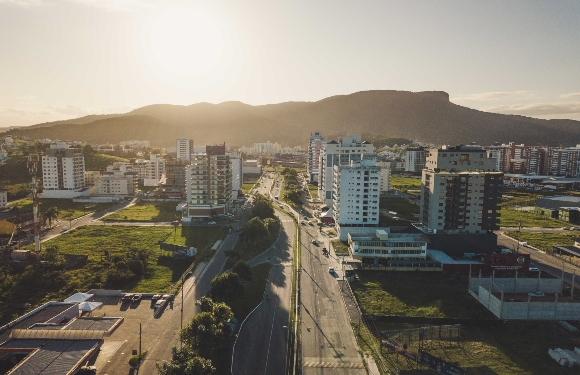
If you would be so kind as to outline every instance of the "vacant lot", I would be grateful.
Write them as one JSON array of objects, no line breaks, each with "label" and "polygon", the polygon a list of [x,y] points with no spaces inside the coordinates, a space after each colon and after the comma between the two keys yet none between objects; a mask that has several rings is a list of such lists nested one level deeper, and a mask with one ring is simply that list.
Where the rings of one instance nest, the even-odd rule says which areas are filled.
[{"label": "vacant lot", "polygon": [[396,212],[395,216],[400,217],[407,220],[413,221],[417,221],[420,210],[420,207],[416,204],[410,202],[406,199],[398,198],[392,198],[382,198],[380,201],[380,209],[389,211]]},{"label": "vacant lot", "polygon": [[[426,347],[430,353],[466,368],[466,374],[575,374],[576,372],[562,368],[547,355],[548,349],[558,347],[572,349],[580,344],[580,339],[558,326],[557,322],[529,322],[513,321],[491,324],[475,322],[462,326],[463,341],[459,344],[436,342],[426,342]],[[352,285],[364,311],[368,314],[406,316],[487,319],[495,319],[466,292],[467,277],[423,272],[360,272],[361,282]],[[355,324],[355,333],[360,332],[357,338],[363,350],[368,350],[378,355],[378,331],[396,331],[402,329],[417,328],[427,325],[386,323],[371,323],[372,334],[363,327],[359,331]],[[425,369],[418,370],[410,363],[395,354],[389,354],[383,349],[382,360],[389,369],[401,369],[401,374],[426,374]]]},{"label": "vacant lot", "polygon": [[[39,199],[39,207],[40,213],[46,212],[50,207],[54,207],[58,208],[59,212],[58,220],[72,220],[90,213],[106,209],[117,204],[115,203],[80,203],[72,202],[72,200],[58,199]],[[32,212],[32,199],[25,199],[14,203],[11,206],[22,212]]]},{"label": "vacant lot", "polygon": [[560,228],[566,226],[570,226],[570,223],[563,221],[552,219],[546,216],[538,215],[531,212],[511,209],[505,207],[501,210],[500,225],[502,227],[519,227],[521,221],[522,227],[531,227],[554,228]]},{"label": "vacant lot", "polygon": [[574,239],[578,237],[578,232],[574,231],[542,232],[526,232],[510,231],[505,233],[511,237],[527,243],[532,246],[548,253],[553,253],[553,246],[558,245],[574,245]]},{"label": "vacant lot", "polygon": [[390,184],[392,189],[396,189],[403,192],[407,192],[407,190],[419,190],[421,187],[421,177],[411,177],[395,175],[392,175]]},{"label": "vacant lot", "polygon": [[210,250],[217,241],[224,238],[227,233],[228,228],[223,226],[199,227],[181,227],[181,226],[175,229],[171,227],[171,235],[164,242],[183,246],[194,247],[198,248],[198,258],[202,259],[207,256],[211,256]]},{"label": "vacant lot", "polygon": [[177,202],[142,202],[124,209],[116,212],[103,218],[104,221],[118,221],[141,222],[171,222],[181,217],[181,213],[176,211]]},{"label": "vacant lot", "polygon": [[[43,248],[53,245],[58,246],[60,254],[69,254],[86,256],[87,260],[66,268],[46,266],[30,266],[21,271],[3,269],[0,275],[0,298],[3,302],[0,306],[0,325],[47,301],[63,299],[78,291],[84,292],[92,288],[104,288],[109,281],[107,278],[111,265],[126,262],[125,256],[136,251],[147,254],[147,267],[143,277],[131,279],[118,289],[129,292],[169,292],[168,287],[178,282],[182,274],[193,260],[184,259],[174,260],[171,253],[159,250],[159,241],[171,242],[174,237],[174,228],[168,227],[86,226],[69,232],[43,244]],[[216,228],[194,227],[178,233],[175,238],[185,244],[202,249],[209,247],[218,239],[223,238],[224,228]]]},{"label": "vacant lot", "polygon": [[364,271],[358,273],[361,281],[352,285],[354,293],[361,304],[362,309],[366,314],[426,317],[473,318],[491,318],[492,314],[488,312],[472,297],[467,292],[467,276],[460,276],[429,272],[386,272]]}]

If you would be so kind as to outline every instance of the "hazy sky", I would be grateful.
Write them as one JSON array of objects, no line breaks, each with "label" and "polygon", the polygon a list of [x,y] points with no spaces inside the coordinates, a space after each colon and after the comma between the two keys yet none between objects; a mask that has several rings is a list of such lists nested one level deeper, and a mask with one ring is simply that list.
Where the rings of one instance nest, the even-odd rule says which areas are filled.
[{"label": "hazy sky", "polygon": [[454,103],[491,112],[520,114],[540,118],[570,118],[580,120],[580,0],[509,1],[363,0],[357,1],[335,0],[214,0],[210,1],[136,0],[0,0],[0,127],[32,124],[93,114],[125,112],[141,106],[158,103],[187,104],[236,100],[255,105],[291,101],[316,101],[329,96],[373,89],[417,91],[442,90],[449,93]]}]

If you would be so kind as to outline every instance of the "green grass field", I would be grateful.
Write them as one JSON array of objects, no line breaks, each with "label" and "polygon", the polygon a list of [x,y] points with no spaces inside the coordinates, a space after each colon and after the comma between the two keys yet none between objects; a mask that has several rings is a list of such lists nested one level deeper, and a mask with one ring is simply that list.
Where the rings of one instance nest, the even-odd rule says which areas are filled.
[{"label": "green grass field", "polygon": [[515,210],[504,207],[501,211],[500,222],[500,227],[519,227],[521,219],[522,227],[531,227],[554,228],[559,228],[572,225],[570,223],[563,221],[557,220],[530,212],[518,210]]},{"label": "green grass field", "polygon": [[251,193],[252,190],[256,184],[255,182],[244,182],[242,186],[242,190],[244,194],[248,194]]},{"label": "green grass field", "polygon": [[142,202],[111,214],[103,218],[104,221],[118,221],[141,222],[170,222],[176,220],[181,217],[181,212],[176,211],[177,204],[174,202]]},{"label": "green grass field", "polygon": [[319,197],[318,192],[318,186],[308,184],[308,189],[312,198],[317,199]]},{"label": "green grass field", "polygon": [[467,277],[430,272],[387,272],[363,271],[358,273],[361,281],[352,285],[354,293],[361,304],[363,310],[366,314],[428,317],[477,318],[491,317],[491,313],[487,312],[481,305],[466,292]]},{"label": "green grass field", "polygon": [[230,306],[240,325],[247,316],[262,300],[266,283],[271,267],[269,263],[264,263],[252,268],[252,281],[242,281],[246,289],[242,297],[231,303]]},{"label": "green grass field", "polygon": [[[49,208],[53,206],[58,208],[59,212],[58,220],[72,220],[92,212],[100,211],[115,205],[117,203],[80,203],[72,202],[72,200],[60,199],[39,199],[39,209],[41,213],[45,212]],[[32,212],[32,199],[23,199],[10,205],[18,210],[25,212]]]},{"label": "green grass field", "polygon": [[558,245],[574,245],[574,238],[578,238],[578,232],[574,231],[561,231],[549,233],[545,232],[529,232],[507,231],[506,234],[511,237],[523,242],[527,242],[529,245],[542,250],[548,253],[553,253],[553,246]]},{"label": "green grass field", "polygon": [[340,254],[349,255],[349,249],[348,245],[339,240],[332,240],[332,245],[334,249],[336,254]]},{"label": "green grass field", "polygon": [[396,217],[397,216],[410,221],[418,221],[418,216],[421,208],[417,205],[408,201],[407,199],[393,198],[388,197],[380,199],[380,209],[385,210],[396,212]]},{"label": "green grass field", "polygon": [[408,190],[419,190],[421,187],[421,178],[417,178],[398,175],[391,175],[390,185],[392,189],[396,189],[405,192]]},{"label": "green grass field", "polygon": [[212,255],[210,251],[213,245],[219,240],[224,238],[227,233],[228,228],[224,226],[200,227],[185,227],[179,226],[177,229],[171,228],[171,235],[164,241],[167,243],[191,247],[196,247],[198,250],[198,259],[204,259]]}]

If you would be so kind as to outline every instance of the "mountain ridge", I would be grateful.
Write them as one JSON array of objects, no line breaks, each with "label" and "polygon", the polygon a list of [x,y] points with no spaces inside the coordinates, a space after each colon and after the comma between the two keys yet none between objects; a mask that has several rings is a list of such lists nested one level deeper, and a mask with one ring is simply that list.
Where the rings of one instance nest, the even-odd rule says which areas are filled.
[{"label": "mountain ridge", "polygon": [[[580,134],[580,121],[570,120],[545,120],[516,115],[504,115],[480,111],[455,104],[449,101],[449,94],[443,91],[431,91],[415,92],[388,90],[371,90],[342,95],[337,95],[311,102],[299,102],[295,101],[254,106],[237,101],[230,101],[217,104],[202,102],[189,105],[151,104],[123,114],[92,115],[70,120],[39,124],[12,130],[7,133],[42,138],[63,139],[99,143],[117,143],[123,140],[142,139],[136,136],[156,136],[150,139],[152,146],[173,146],[177,138],[187,136],[197,144],[225,143],[233,146],[250,145],[255,142],[273,141],[286,145],[306,144],[311,132],[320,131],[324,136],[351,133],[366,133],[411,139],[438,144],[463,144],[474,142],[485,145],[497,142],[506,143],[512,141],[528,144],[559,145],[574,145]],[[164,127],[162,131],[157,130],[158,125]]]}]

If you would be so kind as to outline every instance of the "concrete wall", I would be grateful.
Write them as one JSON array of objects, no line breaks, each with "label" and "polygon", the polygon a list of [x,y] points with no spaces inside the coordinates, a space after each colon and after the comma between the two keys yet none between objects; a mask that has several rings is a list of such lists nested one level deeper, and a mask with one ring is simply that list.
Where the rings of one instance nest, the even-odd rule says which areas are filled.
[{"label": "concrete wall", "polygon": [[501,319],[512,320],[580,320],[580,303],[563,302],[558,302],[554,296],[554,302],[532,302],[531,300],[527,302],[503,302],[492,294],[483,286],[479,286],[476,293],[470,289],[468,292],[497,317]]},{"label": "concrete wall", "polygon": [[[498,290],[494,289],[493,292],[500,292],[502,287],[504,293],[518,293],[543,292],[546,294],[557,294],[561,292],[562,284],[562,280],[560,279],[534,278],[494,278],[494,284],[500,289]],[[477,292],[480,285],[489,290],[490,288],[490,278],[472,278],[470,284],[469,289],[474,292]]]}]

